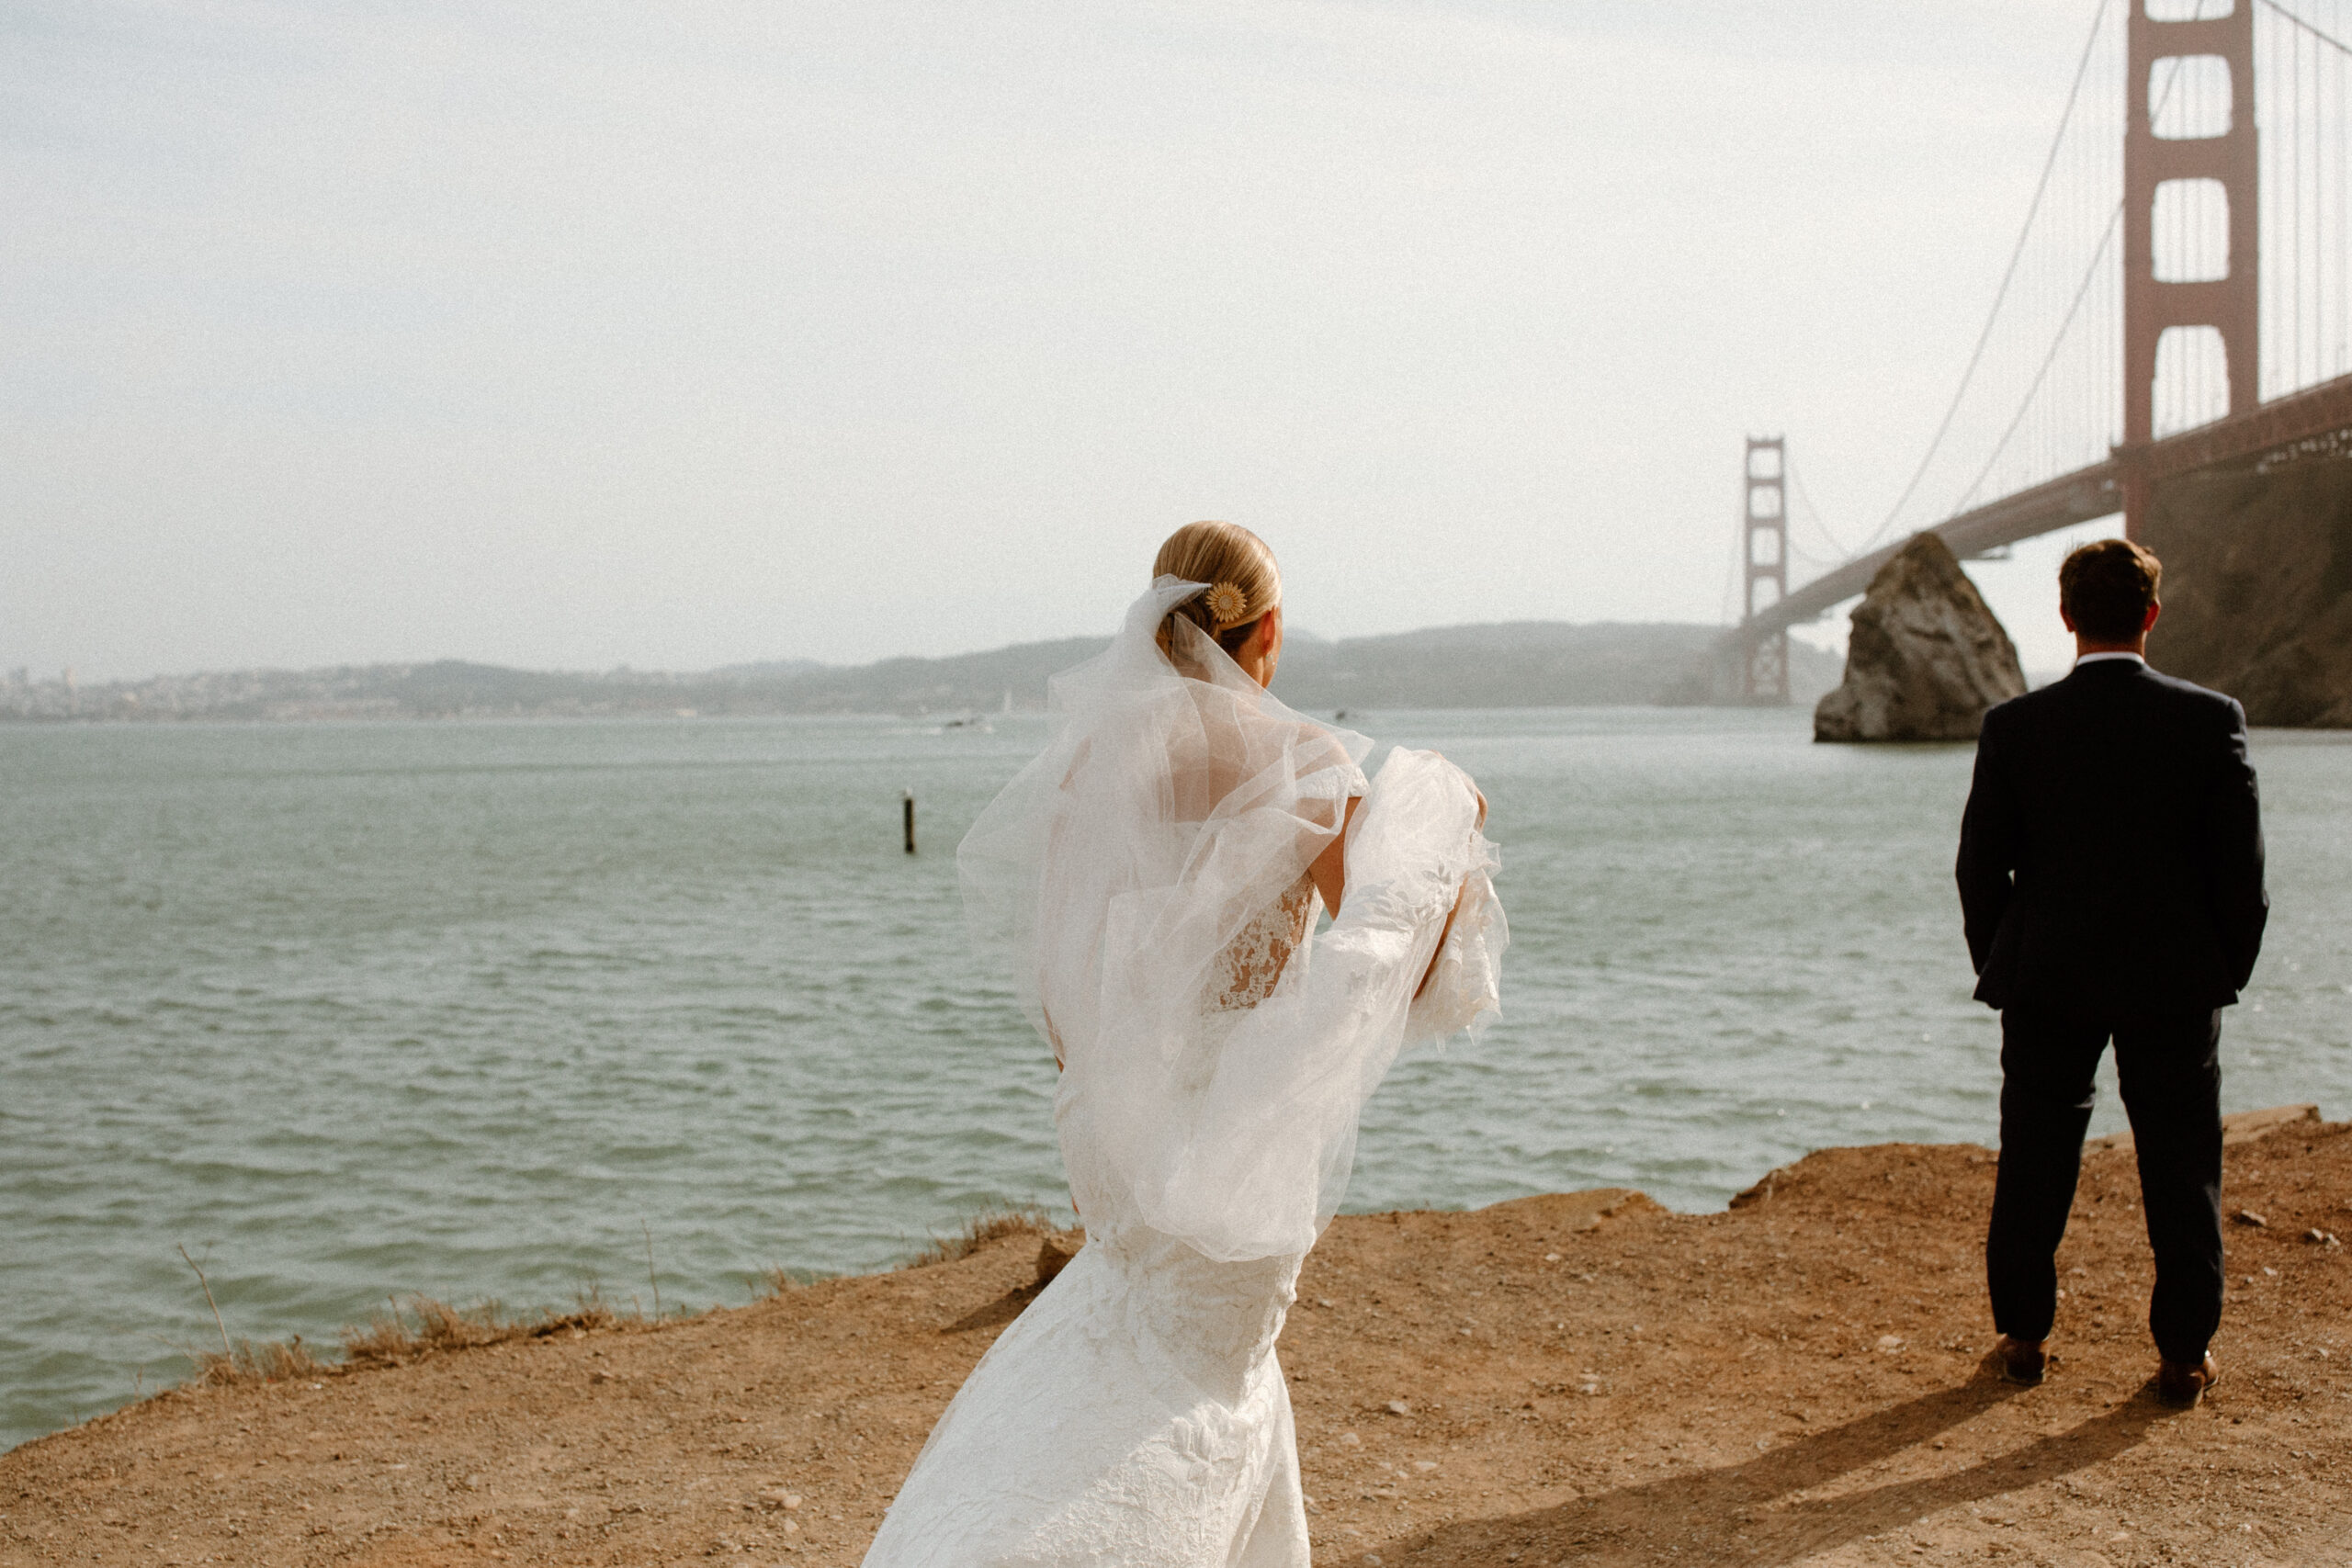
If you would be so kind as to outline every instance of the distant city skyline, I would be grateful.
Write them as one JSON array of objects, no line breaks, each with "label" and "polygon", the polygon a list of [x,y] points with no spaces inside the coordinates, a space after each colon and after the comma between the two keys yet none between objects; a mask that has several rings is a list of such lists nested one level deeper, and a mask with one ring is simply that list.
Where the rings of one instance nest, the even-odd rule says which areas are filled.
[{"label": "distant city skyline", "polygon": [[[465,659],[532,669],[691,671],[797,657],[842,665],[1108,631],[1168,528],[1202,515],[1243,521],[1277,547],[1295,623],[1333,638],[1499,620],[1716,621],[1725,609],[1743,434],[1782,432],[1827,538],[1868,535],[1904,487],[1982,322],[2090,19],[2089,4],[1590,4],[1569,9],[1502,0],[1086,6],[687,5],[653,13],[410,2],[362,10],[260,0],[231,11],[36,2],[0,14],[0,668],[98,682],[205,671]],[[2048,539],[1973,570],[2034,670],[2063,663]]]}]

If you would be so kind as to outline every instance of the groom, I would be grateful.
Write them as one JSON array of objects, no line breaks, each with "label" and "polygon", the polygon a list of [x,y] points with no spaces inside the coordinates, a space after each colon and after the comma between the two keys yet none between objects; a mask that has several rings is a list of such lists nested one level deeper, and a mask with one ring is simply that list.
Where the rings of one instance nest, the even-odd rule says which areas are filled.
[{"label": "groom", "polygon": [[2109,538],[2072,552],[2060,570],[2061,617],[2077,640],[2077,661],[2067,679],[1992,708],[1984,722],[1955,867],[1980,999],[2002,1010],[2000,1154],[1985,1258],[2003,1372],[2018,1382],[2041,1382],[2055,1309],[2055,1255],[2074,1197],[2098,1059],[2111,1038],[2131,1125],[2156,1275],[2149,1323],[2161,1357],[2157,1392],[2169,1404],[2193,1406],[2220,1373],[2208,1349],[2222,1304],[2218,1040],[2222,1008],[2235,1001],[2253,967],[2267,915],[2257,795],[2243,712],[2236,701],[2148,669],[2144,638],[2159,615],[2160,562],[2135,543]]}]

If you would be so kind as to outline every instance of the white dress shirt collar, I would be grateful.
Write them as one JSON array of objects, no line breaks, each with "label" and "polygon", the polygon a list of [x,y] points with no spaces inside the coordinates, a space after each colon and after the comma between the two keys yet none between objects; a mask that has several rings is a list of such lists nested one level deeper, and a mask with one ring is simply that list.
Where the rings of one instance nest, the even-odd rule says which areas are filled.
[{"label": "white dress shirt collar", "polygon": [[2113,660],[2128,660],[2136,664],[2145,665],[2145,659],[2138,653],[2127,651],[2103,651],[2080,655],[2075,662],[2076,668],[2098,661]]}]

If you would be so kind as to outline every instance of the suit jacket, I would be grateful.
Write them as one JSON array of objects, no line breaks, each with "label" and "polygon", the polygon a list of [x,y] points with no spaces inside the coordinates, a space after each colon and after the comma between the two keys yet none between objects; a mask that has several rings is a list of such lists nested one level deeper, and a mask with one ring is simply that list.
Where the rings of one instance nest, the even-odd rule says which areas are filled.
[{"label": "suit jacket", "polygon": [[2206,1010],[2234,1002],[2255,963],[2267,915],[2256,778],[2249,763],[2244,711],[2234,700],[2122,659],[2081,664],[2065,680],[1993,707],[1983,724],[1956,867],[1967,941],[1980,978],[1974,996],[1991,1005],[2079,1005],[2108,1012],[2159,1008]]}]

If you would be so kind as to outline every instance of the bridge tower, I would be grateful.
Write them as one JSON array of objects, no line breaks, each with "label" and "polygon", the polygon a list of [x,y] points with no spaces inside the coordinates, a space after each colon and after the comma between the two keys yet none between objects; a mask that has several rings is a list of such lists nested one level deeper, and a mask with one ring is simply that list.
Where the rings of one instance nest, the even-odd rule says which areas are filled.
[{"label": "bridge tower", "polygon": [[[1747,438],[1743,545],[1745,588],[1744,618],[1749,619],[1786,596],[1788,558],[1785,436]],[[1743,663],[1743,698],[1749,703],[1786,704],[1790,699],[1787,631],[1783,629],[1749,641]],[[1759,601],[1759,585],[1770,589]]]},{"label": "bridge tower", "polygon": [[[2253,0],[2233,0],[2229,15],[2208,19],[2157,21],[2148,17],[2148,0],[2130,0],[2127,44],[2127,118],[2124,151],[2124,423],[2120,464],[2127,536],[2138,538],[2151,490],[2140,459],[2154,437],[2154,394],[2160,341],[2168,328],[2210,326],[2217,330],[2223,346],[2232,416],[2252,411],[2259,401],[2258,173],[2255,102]],[[2227,205],[2228,261],[2223,276],[2198,281],[2160,281],[2155,277],[2154,217],[2158,188],[2170,181],[2218,181]],[[2177,71],[2194,57],[2217,57],[2226,64],[2230,87],[2230,123],[2220,135],[2188,139],[2158,139],[2152,120],[2151,82],[2159,62],[2173,62]]]}]

